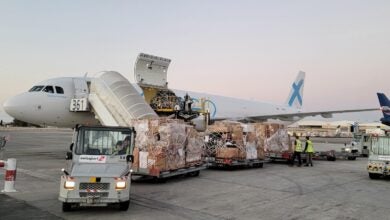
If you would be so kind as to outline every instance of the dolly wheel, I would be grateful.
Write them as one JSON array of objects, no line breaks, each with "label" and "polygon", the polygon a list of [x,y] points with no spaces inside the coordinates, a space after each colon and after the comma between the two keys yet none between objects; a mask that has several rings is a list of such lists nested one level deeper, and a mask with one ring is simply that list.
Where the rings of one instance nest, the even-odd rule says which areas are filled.
[{"label": "dolly wheel", "polygon": [[379,179],[381,175],[376,173],[369,173],[370,180],[371,179]]},{"label": "dolly wheel", "polygon": [[62,204],[62,210],[63,212],[67,212],[71,211],[71,205],[73,204],[64,202]]},{"label": "dolly wheel", "polygon": [[327,161],[336,161],[336,157],[328,156],[327,157]]},{"label": "dolly wheel", "polygon": [[130,201],[129,199],[128,201],[122,202],[119,203],[119,210],[122,211],[127,211],[129,207]]}]

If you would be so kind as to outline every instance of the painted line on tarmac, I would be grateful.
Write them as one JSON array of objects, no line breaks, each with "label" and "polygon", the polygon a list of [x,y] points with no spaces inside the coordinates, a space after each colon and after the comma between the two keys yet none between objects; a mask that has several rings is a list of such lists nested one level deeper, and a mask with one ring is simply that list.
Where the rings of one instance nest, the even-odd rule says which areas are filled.
[{"label": "painted line on tarmac", "polygon": [[192,219],[196,216],[196,219],[207,220],[217,220],[230,219],[220,216],[213,215],[209,213],[206,213],[200,210],[196,210],[188,208],[183,207],[176,205],[151,199],[138,195],[131,195],[131,202],[139,206],[148,208],[154,210],[156,210],[169,213],[169,214],[180,217],[184,219]]},{"label": "painted line on tarmac", "polygon": [[55,177],[40,173],[29,170],[23,169],[21,168],[17,168],[17,172],[19,172],[36,178],[44,180],[49,180],[54,182],[58,182],[59,180],[59,176],[57,177]]}]

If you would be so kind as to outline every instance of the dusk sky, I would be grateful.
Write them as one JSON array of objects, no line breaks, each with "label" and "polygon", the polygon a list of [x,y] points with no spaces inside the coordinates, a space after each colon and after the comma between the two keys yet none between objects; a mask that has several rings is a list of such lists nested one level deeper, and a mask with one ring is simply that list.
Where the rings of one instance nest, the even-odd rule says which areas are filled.
[{"label": "dusk sky", "polygon": [[[331,110],[379,107],[375,92],[381,91],[390,95],[390,1],[328,0],[286,1],[247,1],[207,0],[145,1],[96,1],[74,1],[36,0],[32,1],[0,0],[0,72],[1,76],[0,103],[4,102],[7,98],[27,90],[35,84],[48,78],[63,76],[82,76],[87,72],[91,75],[102,70],[116,70],[132,81],[134,63],[138,54],[142,52],[173,59],[167,74],[170,88],[203,92],[279,104],[284,103],[297,73],[301,70],[306,72],[303,104],[306,110]],[[377,111],[373,118],[378,120],[381,114]],[[1,106],[0,117],[4,114]]]}]

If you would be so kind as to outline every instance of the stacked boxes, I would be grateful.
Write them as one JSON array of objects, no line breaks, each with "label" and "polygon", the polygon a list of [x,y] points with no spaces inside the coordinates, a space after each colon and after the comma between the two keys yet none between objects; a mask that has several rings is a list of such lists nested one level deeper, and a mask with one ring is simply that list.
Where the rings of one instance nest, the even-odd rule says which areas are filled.
[{"label": "stacked boxes", "polygon": [[139,173],[149,175],[158,176],[160,172],[181,169],[193,165],[194,163],[201,164],[202,160],[203,139],[199,135],[193,127],[186,124],[180,120],[161,118],[162,119],[138,120],[133,120],[132,124],[137,132],[135,144],[133,170]]},{"label": "stacked boxes", "polygon": [[218,147],[216,150],[216,157],[219,158],[234,159],[239,157],[239,150],[238,148],[226,147]]},{"label": "stacked boxes", "polygon": [[204,142],[204,138],[192,127],[187,126],[186,129],[187,136],[186,159],[186,165],[191,166],[189,165],[195,164],[199,164],[202,160]]},{"label": "stacked boxes", "polygon": [[210,144],[206,144],[206,153],[210,156],[218,158],[237,159],[265,159],[264,150],[272,150],[289,149],[289,138],[286,130],[283,129],[283,125],[277,124],[262,123],[244,124],[228,121],[223,121],[221,122],[217,122],[213,125],[209,126],[208,131]]},{"label": "stacked boxes", "polygon": [[276,153],[285,152],[292,152],[292,146],[289,135],[288,134],[286,129],[279,129],[278,131],[274,133],[271,137],[267,138],[265,144],[265,150],[268,152],[278,152]]}]

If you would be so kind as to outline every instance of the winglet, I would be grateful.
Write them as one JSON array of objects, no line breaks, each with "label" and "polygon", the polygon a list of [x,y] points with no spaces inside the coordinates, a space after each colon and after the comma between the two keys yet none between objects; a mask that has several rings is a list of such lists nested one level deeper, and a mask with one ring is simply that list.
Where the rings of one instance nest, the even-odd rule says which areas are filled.
[{"label": "winglet", "polygon": [[292,87],[289,95],[285,104],[290,107],[294,107],[299,109],[302,108],[303,100],[303,93],[305,76],[305,72],[301,71],[298,74],[298,75],[292,85]]}]

